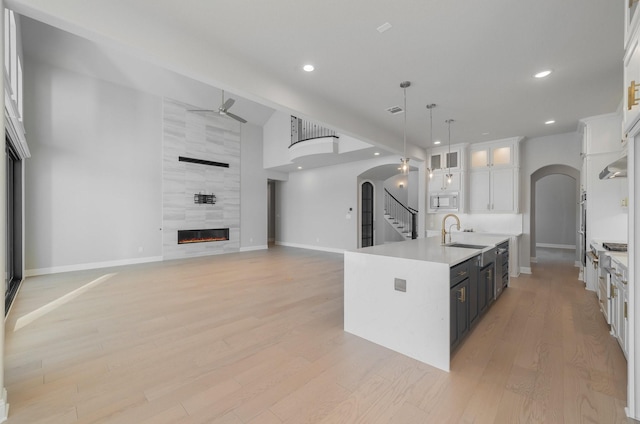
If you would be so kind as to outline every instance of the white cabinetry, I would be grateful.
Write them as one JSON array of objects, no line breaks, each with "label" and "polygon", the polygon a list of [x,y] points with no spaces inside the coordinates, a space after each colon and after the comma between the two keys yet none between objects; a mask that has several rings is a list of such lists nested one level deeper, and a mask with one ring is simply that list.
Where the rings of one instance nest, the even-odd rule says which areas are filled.
[{"label": "white cabinetry", "polygon": [[476,170],[485,168],[510,167],[517,166],[516,159],[516,150],[511,140],[506,142],[499,142],[486,146],[479,147],[478,145],[474,145],[470,150],[470,170]]},{"label": "white cabinetry", "polygon": [[612,297],[612,309],[611,332],[616,338],[626,358],[628,355],[628,292],[627,269],[619,262],[614,257],[611,262],[610,276]]},{"label": "white cabinetry", "polygon": [[637,36],[631,41],[628,49],[624,57],[624,84],[626,91],[624,98],[623,112],[625,124],[623,130],[624,130],[625,138],[633,127],[638,124],[638,119],[640,115],[640,40]]},{"label": "white cabinetry", "polygon": [[[429,198],[443,194],[448,195],[455,193],[457,196],[457,207],[446,210],[458,212],[464,211],[465,173],[463,169],[464,159],[464,144],[455,145],[435,148],[430,150],[429,155],[430,177],[428,183]],[[442,210],[434,209],[429,201],[429,207],[428,212],[432,213],[437,212],[442,212]],[[451,180],[449,183],[449,175]]]},{"label": "white cabinetry", "polygon": [[474,144],[470,149],[469,198],[469,206],[470,212],[509,213],[518,213],[518,192],[519,178],[518,155],[518,144],[521,138],[512,138],[489,143]]},{"label": "white cabinetry", "polygon": [[443,147],[435,148],[430,151],[430,160],[429,169],[435,174],[440,172],[445,173],[449,171],[460,171],[462,168],[462,159],[463,145],[452,145],[450,149],[448,147]]},{"label": "white cabinetry", "polygon": [[433,177],[429,180],[429,192],[448,191],[460,191],[462,187],[461,177],[462,173],[459,171],[451,171],[451,182],[449,182],[447,175],[442,173],[434,173]]}]

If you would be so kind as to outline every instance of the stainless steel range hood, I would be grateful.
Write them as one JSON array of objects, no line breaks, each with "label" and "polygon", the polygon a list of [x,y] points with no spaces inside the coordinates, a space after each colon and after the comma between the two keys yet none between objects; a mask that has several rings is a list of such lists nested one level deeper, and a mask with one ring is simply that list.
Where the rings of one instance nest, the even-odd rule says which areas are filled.
[{"label": "stainless steel range hood", "polygon": [[608,179],[620,177],[627,177],[627,156],[623,156],[623,157],[608,165],[600,172],[599,177],[601,179]]}]

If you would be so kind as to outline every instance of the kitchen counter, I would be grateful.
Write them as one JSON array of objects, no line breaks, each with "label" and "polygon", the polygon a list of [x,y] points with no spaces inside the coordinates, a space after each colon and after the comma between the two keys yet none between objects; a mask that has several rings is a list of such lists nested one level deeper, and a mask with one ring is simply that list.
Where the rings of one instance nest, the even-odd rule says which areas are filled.
[{"label": "kitchen counter", "polygon": [[605,254],[611,257],[613,261],[617,262],[625,268],[628,269],[628,256],[627,252],[615,252],[607,251]]},{"label": "kitchen counter", "polygon": [[491,236],[474,233],[453,233],[452,241],[489,247],[481,249],[461,248],[441,245],[439,236],[369,247],[345,252],[344,257],[344,330],[348,332],[443,370],[449,371],[450,359],[450,313],[451,301],[450,268],[479,254],[484,250],[509,240],[509,236]]},{"label": "kitchen counter", "polygon": [[[441,244],[440,236],[411,240],[404,242],[392,243],[364,248],[353,251],[364,254],[399,258],[445,264],[452,266],[471,258],[481,253],[484,249],[474,249],[454,247]],[[452,235],[452,243],[461,242],[476,245],[484,245],[489,249],[501,243],[509,240],[509,236],[499,235],[490,235],[475,233],[471,233],[457,232]],[[449,239],[447,235],[447,244],[449,243]]]}]

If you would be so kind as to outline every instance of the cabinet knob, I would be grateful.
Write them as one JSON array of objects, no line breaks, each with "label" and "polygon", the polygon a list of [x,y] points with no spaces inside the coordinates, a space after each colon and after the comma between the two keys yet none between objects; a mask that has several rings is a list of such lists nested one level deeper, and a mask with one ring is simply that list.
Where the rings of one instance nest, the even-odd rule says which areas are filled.
[{"label": "cabinet knob", "polygon": [[628,110],[631,110],[633,106],[635,106],[639,104],[639,100],[636,96],[639,88],[640,88],[640,84],[636,84],[635,80],[632,80],[628,89],[627,96],[628,94],[627,102],[627,106]]}]

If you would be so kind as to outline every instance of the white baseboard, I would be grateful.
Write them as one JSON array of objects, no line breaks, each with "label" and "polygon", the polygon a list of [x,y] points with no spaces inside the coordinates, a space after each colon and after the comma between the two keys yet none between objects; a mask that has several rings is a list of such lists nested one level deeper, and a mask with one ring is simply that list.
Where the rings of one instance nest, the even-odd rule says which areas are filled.
[{"label": "white baseboard", "polygon": [[264,250],[268,249],[268,245],[263,245],[259,246],[240,247],[240,252],[247,252],[251,251]]},{"label": "white baseboard", "polygon": [[580,268],[582,267],[582,263],[579,261],[575,261],[574,264],[575,267]]},{"label": "white baseboard", "polygon": [[520,267],[520,272],[523,274],[532,274],[532,271],[530,267]]},{"label": "white baseboard", "polygon": [[154,262],[159,262],[163,260],[163,256],[156,256],[154,257],[150,257],[131,259],[112,261],[98,262],[81,264],[46,268],[32,269],[25,270],[25,277],[29,277],[43,275],[86,270],[112,267],[138,264]]},{"label": "white baseboard", "polygon": [[333,253],[343,254],[347,249],[340,249],[323,247],[319,246],[300,244],[296,243],[280,242],[276,241],[275,244],[287,247],[292,247],[305,249],[323,251]]},{"label": "white baseboard", "polygon": [[570,250],[574,250],[576,249],[576,245],[556,244],[540,243],[536,243],[536,247],[546,248],[565,249]]}]

